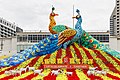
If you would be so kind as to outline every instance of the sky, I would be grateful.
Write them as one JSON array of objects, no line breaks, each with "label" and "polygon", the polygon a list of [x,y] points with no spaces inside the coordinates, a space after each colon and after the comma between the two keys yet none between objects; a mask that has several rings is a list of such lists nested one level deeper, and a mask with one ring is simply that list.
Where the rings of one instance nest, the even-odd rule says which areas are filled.
[{"label": "sky", "polygon": [[[56,17],[55,16],[56,23],[59,24],[66,25],[69,27],[73,28],[73,19],[72,20],[73,12],[73,4],[74,6],[74,15],[76,15],[76,9],[79,9],[83,20],[82,24],[82,28],[85,30],[92,31],[104,31],[109,30],[109,19],[115,6],[115,0],[0,0],[0,17],[1,17],[12,23],[14,23],[25,31],[28,30],[37,31],[41,30],[45,31],[48,30],[49,20],[49,15],[51,12],[52,4],[55,8],[55,13],[57,13],[60,15]],[[74,20],[75,24],[76,22],[76,20]]]}]

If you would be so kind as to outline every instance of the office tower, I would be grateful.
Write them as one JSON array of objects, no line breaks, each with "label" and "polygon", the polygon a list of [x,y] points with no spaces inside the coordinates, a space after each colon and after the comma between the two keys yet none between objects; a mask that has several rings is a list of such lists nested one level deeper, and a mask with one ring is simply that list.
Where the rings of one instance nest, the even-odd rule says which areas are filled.
[{"label": "office tower", "polygon": [[120,36],[120,0],[116,0],[116,4],[114,9],[110,17],[110,36]]}]

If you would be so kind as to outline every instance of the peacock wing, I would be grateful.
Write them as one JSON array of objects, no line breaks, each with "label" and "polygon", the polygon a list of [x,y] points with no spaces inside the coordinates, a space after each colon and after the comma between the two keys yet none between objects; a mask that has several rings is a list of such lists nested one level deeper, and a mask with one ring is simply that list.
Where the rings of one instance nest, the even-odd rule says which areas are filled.
[{"label": "peacock wing", "polygon": [[68,27],[64,25],[54,25],[56,26],[52,27],[52,30],[56,32],[57,33],[59,33],[69,28],[70,27]]},{"label": "peacock wing", "polygon": [[75,35],[76,34],[76,30],[71,29],[67,29],[63,31],[58,35],[58,46],[63,43],[67,41],[72,39]]}]

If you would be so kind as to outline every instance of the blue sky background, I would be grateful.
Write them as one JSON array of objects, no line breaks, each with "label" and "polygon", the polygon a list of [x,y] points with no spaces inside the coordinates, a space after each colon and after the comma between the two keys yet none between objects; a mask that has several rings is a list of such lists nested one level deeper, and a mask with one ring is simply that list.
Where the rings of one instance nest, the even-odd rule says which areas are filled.
[{"label": "blue sky background", "polygon": [[[115,0],[0,0],[0,17],[1,17],[13,23],[14,21],[16,24],[17,25],[25,30],[48,30],[49,20],[49,14],[51,11],[51,6],[54,5],[56,9],[55,12],[59,14],[59,16],[55,18],[57,23],[58,24],[62,24],[66,25],[70,27],[73,27],[73,19],[72,21],[73,12],[73,4],[75,9],[80,9],[81,14],[83,19],[83,21],[82,25],[83,29],[88,30],[105,30],[109,30],[109,19],[112,12],[115,6]],[[76,12],[75,11],[75,16],[76,14]],[[76,20],[75,21],[76,23]]]}]

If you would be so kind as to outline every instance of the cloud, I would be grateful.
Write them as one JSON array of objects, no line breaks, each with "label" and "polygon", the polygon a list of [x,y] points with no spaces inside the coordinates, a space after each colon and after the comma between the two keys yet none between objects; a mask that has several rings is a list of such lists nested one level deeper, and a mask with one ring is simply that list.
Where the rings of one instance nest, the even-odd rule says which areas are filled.
[{"label": "cloud", "polygon": [[35,30],[39,30],[41,29],[46,30],[48,29],[49,21],[49,14],[51,11],[51,6],[54,5],[56,9],[55,12],[59,14],[59,16],[55,18],[58,25],[59,24],[64,24],[68,26],[73,27],[72,21],[73,21],[71,17],[73,16],[73,3],[75,7],[76,10],[76,8],[80,9],[82,17],[83,17],[83,23],[82,25],[84,29],[91,30],[98,30],[99,26],[101,28],[99,29],[105,30],[103,29],[108,30],[109,28],[109,18],[112,12],[115,5],[115,2],[112,0],[64,0],[66,1],[58,0],[0,0],[0,17],[2,17],[5,19],[10,21],[11,22],[15,22],[19,26],[25,30],[29,30],[30,29]]}]

